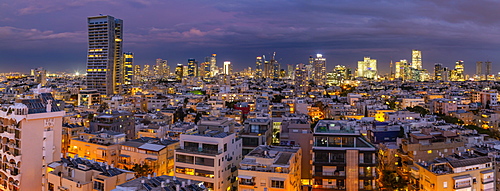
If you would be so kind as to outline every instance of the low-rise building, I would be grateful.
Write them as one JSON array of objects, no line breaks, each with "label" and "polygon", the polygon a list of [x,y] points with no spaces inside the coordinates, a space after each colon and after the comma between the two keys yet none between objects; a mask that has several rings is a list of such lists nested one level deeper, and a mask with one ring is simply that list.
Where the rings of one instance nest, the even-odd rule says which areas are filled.
[{"label": "low-rise building", "polygon": [[272,190],[301,190],[301,167],[302,151],[300,147],[267,146],[263,145],[256,148],[248,154],[245,157],[240,164],[238,172],[239,183],[238,190],[246,191],[249,190],[259,191]]}]

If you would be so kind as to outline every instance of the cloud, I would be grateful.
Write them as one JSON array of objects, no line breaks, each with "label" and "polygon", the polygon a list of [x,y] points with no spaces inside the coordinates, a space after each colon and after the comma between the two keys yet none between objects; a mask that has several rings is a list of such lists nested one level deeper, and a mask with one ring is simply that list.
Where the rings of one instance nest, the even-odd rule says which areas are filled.
[{"label": "cloud", "polygon": [[82,31],[70,32],[63,32],[57,33],[53,31],[44,31],[32,28],[33,29],[28,29],[18,28],[10,26],[0,27],[0,40],[4,42],[15,42],[10,45],[20,45],[26,43],[26,44],[43,41],[46,42],[56,42],[54,41],[69,43],[67,42],[80,43],[85,42],[86,33]]}]

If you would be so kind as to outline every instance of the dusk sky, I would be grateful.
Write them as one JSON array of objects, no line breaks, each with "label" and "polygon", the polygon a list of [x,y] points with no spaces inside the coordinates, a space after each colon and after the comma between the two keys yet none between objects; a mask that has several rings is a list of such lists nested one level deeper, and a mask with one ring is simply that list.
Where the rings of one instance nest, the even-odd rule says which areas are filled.
[{"label": "dusk sky", "polygon": [[170,66],[180,63],[187,63],[187,58],[194,58],[200,61],[213,53],[218,54],[218,65],[221,66],[224,60],[231,60],[236,71],[255,65],[255,57],[264,54],[269,55],[276,51],[278,60],[283,64],[307,63],[309,55],[320,53],[326,57],[328,70],[339,64],[356,67],[357,61],[369,56],[378,60],[379,74],[389,73],[389,62],[404,59],[411,60],[411,49],[422,50],[423,67],[433,72],[432,66],[437,62],[452,68],[456,60],[463,60],[466,66],[466,74],[474,74],[476,61],[493,61],[493,73],[500,71],[500,13],[497,9],[500,5],[500,1],[440,0],[401,1],[363,0],[354,1],[348,0],[305,0],[301,1],[287,0],[229,0],[225,1],[211,0],[17,0],[0,2],[0,72],[14,71],[28,73],[30,68],[43,67],[50,71],[84,71],[86,67],[87,33],[87,17],[101,14],[123,19],[124,25],[124,51],[135,52],[135,64],[154,64],[156,58],[167,59]]}]

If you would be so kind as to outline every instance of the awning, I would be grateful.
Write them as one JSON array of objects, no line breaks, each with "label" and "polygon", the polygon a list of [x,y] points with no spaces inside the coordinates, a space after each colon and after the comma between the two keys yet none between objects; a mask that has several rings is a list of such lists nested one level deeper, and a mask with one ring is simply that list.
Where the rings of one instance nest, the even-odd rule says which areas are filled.
[{"label": "awning", "polygon": [[121,154],[118,156],[123,157],[129,157],[130,159],[130,156],[129,155]]},{"label": "awning", "polygon": [[253,177],[252,176],[238,175],[238,178],[243,179],[253,179]]}]

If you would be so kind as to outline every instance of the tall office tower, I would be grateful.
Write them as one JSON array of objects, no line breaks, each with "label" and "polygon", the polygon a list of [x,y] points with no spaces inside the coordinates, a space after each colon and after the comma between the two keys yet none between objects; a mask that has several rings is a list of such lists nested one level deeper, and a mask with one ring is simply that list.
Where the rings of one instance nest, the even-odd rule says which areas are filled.
[{"label": "tall office tower", "polygon": [[34,91],[35,99],[24,99],[16,100],[16,104],[9,106],[8,111],[0,111],[0,125],[1,123],[0,137],[2,140],[1,152],[3,159],[1,163],[0,174],[0,190],[20,191],[29,190],[47,190],[47,183],[44,174],[48,170],[47,165],[52,162],[60,159],[61,155],[62,125],[62,119],[66,112],[60,110],[51,94],[51,90],[46,88],[41,88],[40,83]]},{"label": "tall office tower", "polygon": [[230,61],[224,61],[223,68],[223,74],[226,75],[231,75],[232,73],[232,65]]},{"label": "tall office tower", "polygon": [[199,70],[199,74],[203,79],[207,79],[211,77],[212,73],[211,72],[211,63],[209,62],[204,62],[200,65]]},{"label": "tall office tower", "polygon": [[491,71],[491,62],[490,61],[486,61],[485,64],[485,73],[487,76],[492,74]]},{"label": "tall office tower", "polygon": [[324,85],[326,82],[326,58],[323,57],[322,54],[317,54],[315,59],[314,57],[313,60],[313,79],[316,85]]},{"label": "tall office tower", "polygon": [[341,65],[337,65],[333,70],[328,80],[327,84],[332,85],[341,85],[344,81],[348,79],[348,71],[346,66]]},{"label": "tall office tower", "polygon": [[133,62],[134,56],[132,52],[125,52],[123,56],[124,61],[123,66],[124,64],[124,84],[125,84],[129,85],[133,83],[134,73],[133,66]]},{"label": "tall office tower", "polygon": [[156,59],[156,68],[155,74],[156,74],[158,78],[164,78],[168,77],[169,73],[170,73],[170,69],[168,65],[168,61],[160,58]]},{"label": "tall office tower", "polygon": [[256,60],[255,77],[258,78],[262,78],[263,76],[263,68],[262,68],[264,64],[264,60],[262,56],[258,56],[257,55]]},{"label": "tall office tower", "polygon": [[144,65],[143,64],[143,69],[141,73],[142,76],[145,77],[150,77],[152,74],[150,67],[150,65],[146,65],[148,64]]},{"label": "tall office tower", "polygon": [[133,84],[137,84],[140,80],[141,82],[141,69],[140,65],[135,65],[133,66],[134,70],[133,79]]},{"label": "tall office tower", "polygon": [[450,71],[450,81],[465,81],[464,68],[464,66],[463,61],[459,60],[460,61],[457,61],[455,65],[455,69]]},{"label": "tall office tower", "polygon": [[38,83],[42,85],[43,86],[45,86],[47,82],[46,75],[47,75],[46,70],[42,67],[37,67],[39,68],[31,69],[31,76],[34,76],[34,79],[35,83]]},{"label": "tall office tower", "polygon": [[412,50],[412,62],[411,64],[413,69],[420,70],[422,70],[422,58],[421,51],[417,50]]},{"label": "tall office tower", "polygon": [[197,77],[198,75],[198,63],[194,58],[190,58],[189,60],[188,58],[188,63],[187,68],[188,66],[187,76],[192,77]]},{"label": "tall office tower", "polygon": [[477,76],[481,76],[483,74],[482,71],[482,66],[483,62],[482,61],[478,61],[477,63],[476,61],[476,74]]},{"label": "tall office tower", "polygon": [[177,81],[181,81],[184,76],[184,66],[182,64],[178,63],[176,68],[175,69],[175,76]]},{"label": "tall office tower", "polygon": [[401,78],[402,76],[402,70],[403,72],[402,63],[400,62],[395,62],[395,69],[394,69],[395,71],[394,78]]},{"label": "tall office tower", "polygon": [[210,57],[206,57],[205,60],[205,62],[209,62],[210,63],[210,67],[211,73],[210,77],[212,77],[216,76],[219,72],[216,62],[216,54],[212,54]]},{"label": "tall office tower", "polygon": [[294,75],[294,65],[288,64],[287,64],[287,75],[286,75],[288,78],[293,79]]},{"label": "tall office tower", "polygon": [[450,69],[449,71],[448,67],[444,67],[443,69],[442,78],[443,81],[449,81],[450,79]]},{"label": "tall office tower", "polygon": [[434,70],[434,80],[437,81],[442,81],[443,79],[444,68],[443,67],[441,63],[435,63]]},{"label": "tall office tower", "polygon": [[314,128],[313,132],[313,148],[312,150],[313,158],[312,162],[313,168],[312,172],[314,181],[313,190],[347,190],[351,191],[364,190],[378,190],[376,181],[377,173],[376,169],[377,163],[376,158],[377,148],[365,139],[363,135],[358,130],[354,130],[356,125],[348,121],[330,120],[320,120]]},{"label": "tall office tower", "polygon": [[307,84],[307,71],[305,65],[302,63],[298,64],[297,64],[295,68],[294,81],[295,85],[298,86],[306,86]]},{"label": "tall office tower", "polygon": [[89,89],[96,89],[101,94],[109,95],[121,93],[121,84],[123,84],[123,77],[122,48],[122,35],[123,21],[108,15],[101,15],[99,16],[88,17],[87,21],[88,23],[88,41],[87,74],[87,84]]},{"label": "tall office tower", "polygon": [[362,61],[358,61],[358,72],[357,77],[359,77],[369,79],[377,79],[377,63],[376,59],[372,59],[369,57],[364,57],[364,60]]}]

